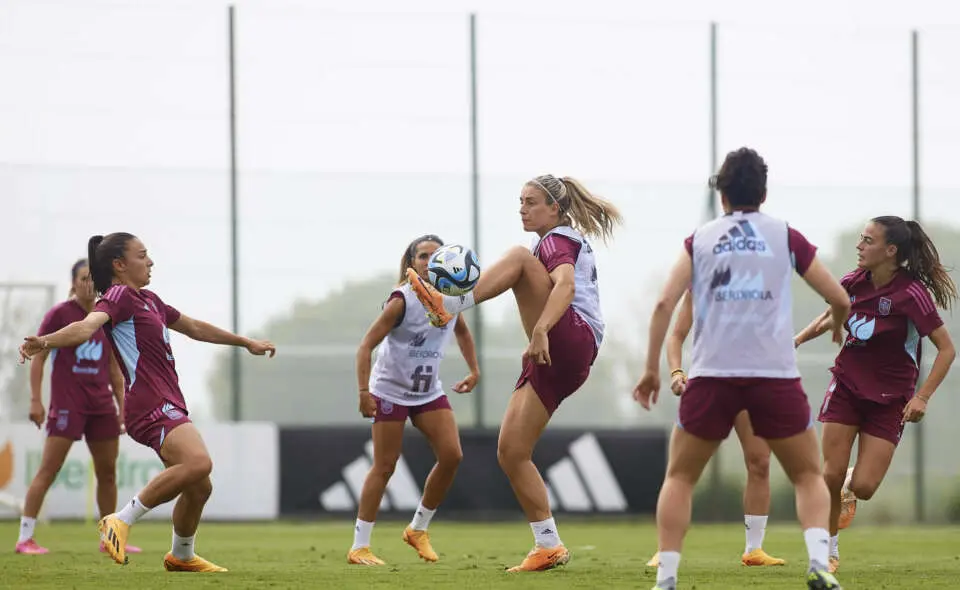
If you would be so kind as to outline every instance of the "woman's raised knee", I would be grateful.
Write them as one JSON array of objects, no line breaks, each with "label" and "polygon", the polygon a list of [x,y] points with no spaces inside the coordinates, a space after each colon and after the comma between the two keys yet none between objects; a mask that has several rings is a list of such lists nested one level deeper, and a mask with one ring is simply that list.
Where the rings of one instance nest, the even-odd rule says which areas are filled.
[{"label": "woman's raised knee", "polygon": [[858,499],[865,500],[871,499],[879,488],[880,482],[863,480],[856,477],[856,472],[854,472],[854,476],[850,484],[850,489]]},{"label": "woman's raised knee", "polygon": [[519,245],[515,245],[510,247],[504,257],[510,258],[529,259],[536,261],[536,260],[529,248]]}]

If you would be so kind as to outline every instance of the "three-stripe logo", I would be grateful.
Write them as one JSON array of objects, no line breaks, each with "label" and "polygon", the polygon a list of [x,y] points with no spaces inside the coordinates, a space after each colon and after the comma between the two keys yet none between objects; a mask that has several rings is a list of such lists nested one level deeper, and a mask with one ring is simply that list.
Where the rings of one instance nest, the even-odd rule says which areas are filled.
[{"label": "three-stripe logo", "polygon": [[[343,480],[332,485],[319,495],[319,501],[325,511],[344,511],[354,509],[359,500],[366,475],[372,466],[373,450],[373,443],[371,439],[364,445],[364,454],[345,466],[341,472]],[[388,483],[386,491],[380,505],[380,510],[390,510],[391,506],[398,510],[412,510],[418,508],[421,492],[402,454],[397,462],[395,470]]]},{"label": "three-stripe logo", "polygon": [[[569,445],[569,454],[546,469],[544,473],[550,505],[571,512],[625,512],[628,508],[628,502],[596,436],[592,433],[585,433]],[[341,472],[343,480],[335,483],[319,494],[319,501],[324,510],[334,512],[356,509],[366,475],[372,465],[373,443],[369,440],[364,447],[364,453],[344,467]],[[380,506],[381,510],[412,510],[418,508],[421,492],[407,464],[401,454]]]},{"label": "three-stripe logo", "polygon": [[774,255],[769,249],[767,243],[757,228],[746,219],[741,219],[731,226],[725,234],[721,235],[713,249],[713,255],[735,254],[739,255],[752,254],[767,257]]},{"label": "three-stripe logo", "polygon": [[629,507],[627,501],[595,435],[587,432],[569,445],[569,457],[560,460],[546,470],[547,489],[550,505],[574,512],[586,512],[594,510],[604,512],[623,512]]}]

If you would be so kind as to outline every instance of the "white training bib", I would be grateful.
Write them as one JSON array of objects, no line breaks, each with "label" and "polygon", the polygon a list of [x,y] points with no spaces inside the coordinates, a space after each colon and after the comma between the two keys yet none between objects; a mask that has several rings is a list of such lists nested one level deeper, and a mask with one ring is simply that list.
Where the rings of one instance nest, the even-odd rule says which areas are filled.
[{"label": "white training bib", "polygon": [[378,347],[369,383],[370,392],[380,398],[402,406],[418,406],[431,402],[444,394],[439,372],[440,364],[454,331],[456,316],[441,329],[429,323],[425,310],[408,283],[393,291],[402,294],[406,306],[401,323],[392,329]]}]

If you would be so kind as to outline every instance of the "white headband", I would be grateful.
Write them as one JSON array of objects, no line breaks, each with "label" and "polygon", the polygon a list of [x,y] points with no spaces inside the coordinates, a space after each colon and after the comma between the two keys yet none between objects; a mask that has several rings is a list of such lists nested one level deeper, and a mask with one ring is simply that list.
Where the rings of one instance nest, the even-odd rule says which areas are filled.
[{"label": "white headband", "polygon": [[557,203],[560,208],[560,212],[563,213],[565,208],[558,202],[566,196],[566,187],[562,180],[558,178],[551,176],[552,178],[556,179],[559,184],[561,188],[561,193],[559,197],[556,197],[541,183],[538,180],[534,179],[531,182],[537,186],[542,190],[552,199]]}]

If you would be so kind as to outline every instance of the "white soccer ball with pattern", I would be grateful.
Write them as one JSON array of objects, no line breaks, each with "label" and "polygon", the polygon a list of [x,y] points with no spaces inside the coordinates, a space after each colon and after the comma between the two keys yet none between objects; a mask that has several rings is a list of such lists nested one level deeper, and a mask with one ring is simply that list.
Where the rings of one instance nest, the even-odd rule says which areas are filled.
[{"label": "white soccer ball with pattern", "polygon": [[428,279],[433,286],[446,295],[457,296],[470,292],[475,286],[480,276],[481,270],[476,254],[470,249],[460,245],[446,245],[437,249],[428,262]]}]

